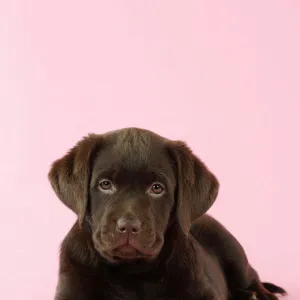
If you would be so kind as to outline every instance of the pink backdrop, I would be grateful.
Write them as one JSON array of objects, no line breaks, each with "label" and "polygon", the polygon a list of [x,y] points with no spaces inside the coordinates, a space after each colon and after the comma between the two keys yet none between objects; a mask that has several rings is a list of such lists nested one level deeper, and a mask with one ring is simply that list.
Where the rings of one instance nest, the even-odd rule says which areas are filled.
[{"label": "pink backdrop", "polygon": [[57,200],[48,183],[47,174],[51,162],[63,154],[79,139],[88,132],[101,132],[127,126],[146,127],[170,138],[184,139],[217,175],[222,185],[218,200],[210,212],[225,224],[243,244],[250,260],[264,279],[284,286],[290,293],[289,299],[300,299],[299,187],[300,153],[299,131],[300,71],[300,1],[292,1],[141,1],[1,0],[0,5],[0,57],[1,141],[1,259],[0,298],[7,300],[52,300],[57,279],[59,244],[75,219],[74,215]]}]

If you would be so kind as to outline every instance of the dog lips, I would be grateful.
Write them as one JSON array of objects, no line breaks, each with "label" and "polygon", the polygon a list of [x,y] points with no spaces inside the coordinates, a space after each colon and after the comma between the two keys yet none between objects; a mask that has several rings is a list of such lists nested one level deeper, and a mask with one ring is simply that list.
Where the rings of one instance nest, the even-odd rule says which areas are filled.
[{"label": "dog lips", "polygon": [[132,246],[128,244],[126,245],[125,245],[118,247],[117,251],[121,253],[128,254],[132,254],[136,252],[136,249]]}]

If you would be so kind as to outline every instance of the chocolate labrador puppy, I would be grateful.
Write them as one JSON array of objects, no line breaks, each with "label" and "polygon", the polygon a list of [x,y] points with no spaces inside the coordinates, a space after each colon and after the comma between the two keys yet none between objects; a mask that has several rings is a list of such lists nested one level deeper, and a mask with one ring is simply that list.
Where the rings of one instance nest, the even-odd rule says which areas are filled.
[{"label": "chocolate labrador puppy", "polygon": [[177,299],[192,300],[262,299],[277,300],[276,294],[286,294],[285,290],[271,283],[262,283],[257,273],[250,265],[243,249],[237,240],[220,224],[206,213],[217,197],[219,185],[218,180],[200,159],[196,157],[183,141],[171,141],[145,129],[133,128],[126,128],[99,135],[91,134],[80,141],[64,156],[54,162],[49,173],[49,178],[53,188],[60,200],[77,215],[78,219],[64,240],[61,247],[59,277],[56,291],[55,300],[158,300]]}]

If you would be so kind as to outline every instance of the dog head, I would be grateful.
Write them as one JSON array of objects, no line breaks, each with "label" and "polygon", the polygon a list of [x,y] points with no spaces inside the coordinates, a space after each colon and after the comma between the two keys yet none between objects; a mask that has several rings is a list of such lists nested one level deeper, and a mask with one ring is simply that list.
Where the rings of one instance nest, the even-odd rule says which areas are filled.
[{"label": "dog head", "polygon": [[217,179],[200,160],[196,157],[185,143],[180,141],[171,141],[145,129],[131,128],[126,128],[99,135],[91,134],[81,140],[64,156],[54,162],[49,173],[49,179],[53,188],[57,195],[64,204],[77,214],[80,227],[87,221],[90,225],[92,237],[95,249],[110,262],[128,261],[138,259],[153,260],[160,252],[164,244],[165,234],[172,222],[177,222],[184,233],[187,235],[192,222],[207,211],[216,199],[219,186]]}]

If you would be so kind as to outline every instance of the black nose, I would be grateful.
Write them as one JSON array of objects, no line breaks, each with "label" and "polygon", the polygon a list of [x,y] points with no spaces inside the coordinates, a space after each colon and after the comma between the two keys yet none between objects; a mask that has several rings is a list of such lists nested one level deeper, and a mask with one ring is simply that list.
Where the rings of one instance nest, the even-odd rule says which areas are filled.
[{"label": "black nose", "polygon": [[132,220],[128,220],[123,218],[120,218],[117,222],[117,230],[122,233],[138,233],[141,227],[141,222],[137,219]]}]

